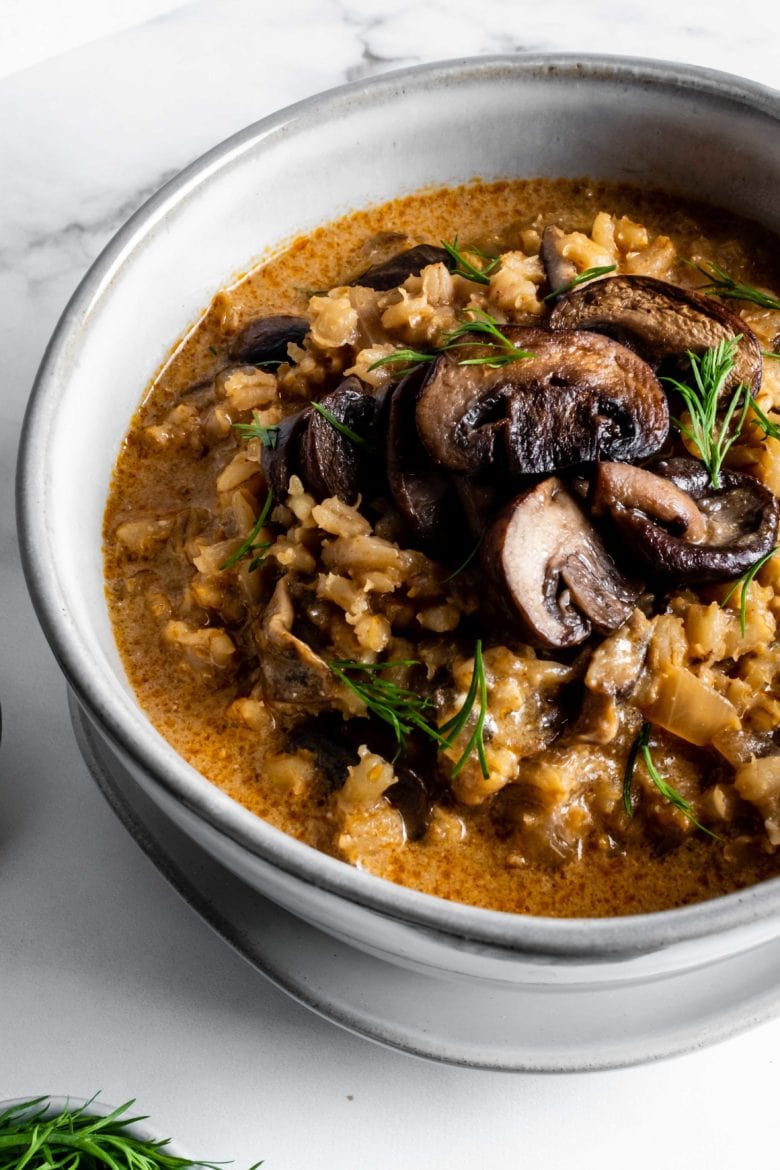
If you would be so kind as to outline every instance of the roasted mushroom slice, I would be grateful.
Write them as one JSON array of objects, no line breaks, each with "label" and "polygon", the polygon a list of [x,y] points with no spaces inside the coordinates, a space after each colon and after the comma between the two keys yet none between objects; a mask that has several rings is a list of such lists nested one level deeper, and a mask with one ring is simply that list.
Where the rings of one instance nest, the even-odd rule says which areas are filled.
[{"label": "roasted mushroom slice", "polygon": [[654,517],[667,531],[689,542],[701,542],[706,539],[707,531],[706,521],[692,497],[671,480],[630,464],[605,462],[598,465],[594,479],[592,502],[595,514],[609,512],[616,516],[631,511]]},{"label": "roasted mushroom slice", "polygon": [[444,263],[450,271],[454,266],[454,261],[445,249],[430,245],[419,245],[402,252],[384,262],[371,267],[352,283],[379,291],[387,291],[402,285],[409,276],[418,276],[427,265]]},{"label": "roasted mushroom slice", "polygon": [[744,381],[756,394],[761,380],[762,361],[760,344],[751,329],[736,315],[711,298],[666,282],[643,276],[616,276],[599,280],[568,292],[559,299],[548,322],[552,329],[583,329],[605,334],[628,345],[655,367],[673,358],[678,365],[688,352],[698,355],[722,342],[742,335],[735,358],[734,368],[724,386],[724,394]]},{"label": "roasted mushroom slice", "polygon": [[713,488],[708,473],[701,463],[690,459],[678,458],[659,461],[648,470],[605,464],[597,469],[593,497],[594,509],[608,512],[624,540],[651,578],[678,583],[700,583],[727,580],[741,575],[774,546],[778,525],[778,501],[770,490],[749,474],[721,469],[719,489]]},{"label": "roasted mushroom slice", "polygon": [[542,329],[505,326],[502,331],[517,347],[530,351],[532,356],[495,368],[488,365],[460,365],[459,350],[439,356],[417,400],[417,428],[434,461],[453,471],[475,475],[496,465],[509,475],[542,474],[600,459],[640,460],[658,451],[668,435],[669,417],[666,395],[650,367],[634,353],[611,339],[582,331],[548,332]]},{"label": "roasted mushroom slice", "polygon": [[521,637],[547,649],[560,649],[577,645],[586,639],[594,628],[604,634],[619,627],[629,618],[640,589],[621,574],[596,531],[558,477],[549,477],[515,499],[506,507],[483,541],[482,562],[491,585],[493,602],[500,614],[510,620]]},{"label": "roasted mushroom slice", "polygon": [[262,466],[268,483],[273,492],[274,500],[282,503],[289,492],[289,483],[291,476],[300,474],[300,442],[307,423],[307,411],[301,411],[284,419],[277,427],[274,447],[262,447]]},{"label": "roasted mushroom slice", "polygon": [[[336,496],[347,504],[355,501],[367,476],[371,454],[371,439],[377,415],[377,400],[363,389],[358,377],[348,377],[334,390],[324,395],[318,403],[324,414],[314,406],[306,410],[307,420],[300,442],[300,462],[302,478],[307,490],[320,499]],[[356,435],[359,442],[339,429],[339,424]]]},{"label": "roasted mushroom slice", "polygon": [[261,364],[267,362],[289,360],[287,348],[290,343],[301,344],[310,328],[309,323],[306,319],[289,315],[280,315],[253,319],[243,328],[232,344],[230,355],[235,360],[250,364]]},{"label": "roasted mushroom slice", "polygon": [[302,705],[317,709],[334,705],[333,701],[337,694],[338,685],[326,662],[305,642],[293,634],[295,615],[288,578],[283,576],[278,582],[255,635],[259,656],[261,688],[264,700],[272,707],[299,712]]},{"label": "roasted mushroom slice", "polygon": [[451,490],[449,481],[433,463],[418,437],[415,422],[417,397],[425,371],[413,371],[389,391],[385,404],[386,474],[389,488],[395,505],[414,539],[425,549],[437,548],[441,543],[447,507],[447,498]]}]

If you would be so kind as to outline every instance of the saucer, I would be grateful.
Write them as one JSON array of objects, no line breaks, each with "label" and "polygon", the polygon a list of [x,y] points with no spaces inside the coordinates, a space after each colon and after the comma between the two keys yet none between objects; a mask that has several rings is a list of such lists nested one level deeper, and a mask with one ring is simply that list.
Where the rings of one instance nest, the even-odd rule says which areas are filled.
[{"label": "saucer", "polygon": [[89,724],[71,696],[71,717],[80,752],[101,791],[130,834],[181,897],[227,942],[259,972],[300,1003],[347,1030],[394,1049],[446,1064],[506,1071],[582,1071],[626,1066],[692,1051],[727,1038],[774,1016],[780,1009],[780,940],[775,940],[713,965],[647,982],[638,1005],[637,989],[602,984],[570,988],[478,983],[461,977],[448,979],[410,971],[354,949],[298,919],[258,893],[214,859],[184,833],[150,800]]}]

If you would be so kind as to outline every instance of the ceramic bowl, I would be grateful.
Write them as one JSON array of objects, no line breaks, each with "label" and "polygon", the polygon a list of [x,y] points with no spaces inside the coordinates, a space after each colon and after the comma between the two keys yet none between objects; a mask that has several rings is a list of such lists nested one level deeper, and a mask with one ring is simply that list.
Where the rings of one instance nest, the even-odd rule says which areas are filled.
[{"label": "ceramic bowl", "polygon": [[20,537],[27,579],[44,631],[89,721],[140,786],[175,823],[247,883],[313,925],[374,955],[421,970],[549,990],[595,983],[635,985],[714,963],[780,938],[780,879],[688,908],[618,919],[558,920],[516,916],[450,903],[361,873],[282,834],[239,806],[185,763],[150,725],[129,687],[114,643],[102,587],[101,522],[113,464],[141,393],[175,340],[193,323],[218,288],[286,240],[350,210],[432,185],[504,176],[580,176],[650,185],[708,200],[780,230],[779,95],[737,78],[690,67],[627,59],[523,56],[456,61],[390,74],[315,97],[256,123],[211,151],[155,195],[120,231],[89,272],[63,315],[42,363],[24,427],[18,480]]}]

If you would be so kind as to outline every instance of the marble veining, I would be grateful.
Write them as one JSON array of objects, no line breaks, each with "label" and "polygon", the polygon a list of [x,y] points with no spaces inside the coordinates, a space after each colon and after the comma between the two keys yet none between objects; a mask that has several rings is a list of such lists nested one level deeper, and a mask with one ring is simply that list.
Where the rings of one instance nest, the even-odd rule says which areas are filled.
[{"label": "marble veining", "polygon": [[[601,1170],[628,1148],[634,1170],[665,1166],[712,1170],[757,1162],[777,1143],[776,1060],[780,1021],[705,1053],[660,1066],[581,1078],[510,1077],[430,1067],[369,1046],[323,1024],[264,984],[178,903],[100,801],[73,746],[61,677],[35,622],[20,571],[11,502],[15,452],[29,389],[47,339],[77,281],[116,229],[161,184],[214,143],[276,109],[323,89],[408,64],[469,54],[554,51],[616,53],[694,62],[774,84],[777,60],[776,14],[765,0],[714,0],[696,8],[667,0],[352,0],[300,0],[274,5],[256,0],[203,0],[141,5],[148,19],[121,16],[125,29],[0,79],[0,694],[4,718],[0,779],[0,1097],[47,1090],[87,1095],[102,1087],[107,1101],[133,1096],[198,1156],[235,1157],[237,1167],[265,1157],[269,1166],[406,1168],[445,1165],[451,1170],[577,1165],[578,1170]],[[29,21],[29,37],[58,0],[38,0]],[[143,345],[144,321],[129,322]]]}]

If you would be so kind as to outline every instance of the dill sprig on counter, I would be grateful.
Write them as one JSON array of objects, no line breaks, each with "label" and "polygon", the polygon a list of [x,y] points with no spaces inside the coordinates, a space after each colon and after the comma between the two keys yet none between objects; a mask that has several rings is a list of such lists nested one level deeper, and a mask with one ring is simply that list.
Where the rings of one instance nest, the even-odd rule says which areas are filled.
[{"label": "dill sprig on counter", "polygon": [[617,270],[617,264],[598,266],[587,268],[570,280],[561,286],[551,291],[542,298],[542,302],[546,302],[560,296],[582,284]]},{"label": "dill sprig on counter", "polygon": [[268,550],[274,542],[268,541],[257,541],[258,536],[268,517],[273,503],[273,490],[269,488],[265,502],[253,528],[249,535],[236,551],[219,567],[221,572],[232,567],[248,555],[252,557],[248,572],[254,572],[262,563]]},{"label": "dill sprig on counter", "polygon": [[407,737],[418,730],[436,743],[440,752],[450,748],[466,726],[478,701],[477,715],[474,728],[463,751],[453,767],[451,778],[456,777],[476,749],[483,777],[487,779],[490,774],[484,745],[484,727],[488,711],[487,685],[481,643],[479,638],[475,643],[474,664],[469,690],[459,711],[440,728],[431,720],[436,708],[432,700],[407,687],[399,686],[383,676],[383,672],[396,668],[420,665],[417,660],[392,660],[376,663],[364,663],[353,660],[334,660],[329,663],[331,672],[361,700],[369,711],[391,726],[396,738],[398,756],[405,750]]},{"label": "dill sprig on counter", "polygon": [[253,410],[252,415],[253,419],[252,423],[233,423],[232,428],[237,431],[245,442],[255,438],[259,439],[263,447],[274,450],[278,444],[279,426],[266,427],[261,423],[258,410]]},{"label": "dill sprig on counter", "polygon": [[778,551],[779,545],[775,547],[758,559],[746,572],[736,579],[721,601],[721,607],[725,607],[738,588],[741,586],[739,611],[741,635],[745,636],[747,625],[747,606],[749,586],[763,566],[771,560]]},{"label": "dill sprig on counter", "polygon": [[[441,240],[441,245],[448,253],[456,265],[452,272],[473,282],[488,285],[490,276],[500,264],[500,257],[488,254],[475,247],[467,247],[464,251],[460,249],[457,235],[452,242]],[[467,256],[474,256],[487,262],[479,268],[469,260]]]},{"label": "dill sprig on counter", "polygon": [[[182,1170],[199,1167],[203,1170],[218,1170],[224,1163],[191,1160],[166,1152],[169,1140],[146,1140],[127,1132],[133,1124],[146,1120],[146,1116],[125,1116],[135,1101],[130,1100],[104,1117],[88,1113],[94,1097],[84,1105],[73,1109],[67,1107],[56,1114],[49,1115],[50,1098],[37,1097],[12,1106],[0,1114],[0,1170]],[[258,1170],[259,1162],[249,1169]]]},{"label": "dill sprig on counter", "polygon": [[684,261],[688,266],[693,268],[708,279],[708,283],[698,287],[696,291],[726,299],[731,299],[747,301],[768,309],[780,310],[780,299],[769,294],[763,292],[751,284],[739,282],[734,279],[718,264],[711,262],[709,269],[689,261]]},{"label": "dill sprig on counter", "polygon": [[632,745],[628,755],[623,784],[623,805],[628,815],[632,816],[634,811],[632,792],[633,777],[637,759],[641,755],[643,762],[651,781],[661,796],[683,813],[694,826],[716,840],[723,840],[720,836],[700,823],[696,817],[694,806],[660,774],[652,758],[649,740],[652,725],[645,721]]},{"label": "dill sprig on counter", "polygon": [[313,401],[311,405],[326,421],[355,445],[361,447],[369,453],[375,454],[375,448],[361,435],[335,417],[336,416],[319,402]]},{"label": "dill sprig on counter", "polygon": [[735,366],[735,356],[742,334],[730,339],[723,339],[716,346],[708,348],[700,356],[688,351],[693,379],[692,383],[684,383],[672,378],[661,379],[674,388],[683,399],[690,417],[690,427],[675,418],[675,424],[695,445],[709,472],[712,488],[720,488],[720,471],[726,455],[740,434],[753,401],[749,386],[742,382],[737,386],[724,412],[720,415],[719,400],[725,385]]}]

